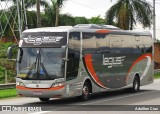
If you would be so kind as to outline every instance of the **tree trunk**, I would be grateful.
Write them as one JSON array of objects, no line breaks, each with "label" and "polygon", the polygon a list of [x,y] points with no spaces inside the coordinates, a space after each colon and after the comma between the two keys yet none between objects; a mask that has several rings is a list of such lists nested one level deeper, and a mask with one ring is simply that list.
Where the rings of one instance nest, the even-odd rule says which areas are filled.
[{"label": "tree trunk", "polygon": [[56,4],[56,17],[55,26],[57,27],[58,26],[59,18],[59,8],[57,2]]},{"label": "tree trunk", "polygon": [[41,22],[40,9],[40,0],[36,0],[36,4],[37,14],[37,28],[41,27],[41,25],[42,27]]}]

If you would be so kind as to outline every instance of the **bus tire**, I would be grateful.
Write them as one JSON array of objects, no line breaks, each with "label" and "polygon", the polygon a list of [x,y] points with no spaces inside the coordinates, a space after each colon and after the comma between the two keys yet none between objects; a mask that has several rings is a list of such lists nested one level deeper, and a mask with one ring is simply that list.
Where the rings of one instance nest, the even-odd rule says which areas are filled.
[{"label": "bus tire", "polygon": [[137,92],[140,90],[140,80],[137,75],[136,77],[135,75],[134,81],[133,79],[133,83],[132,92],[136,93]]},{"label": "bus tire", "polygon": [[39,97],[40,101],[45,101],[43,102],[49,101],[50,98],[40,98]]},{"label": "bus tire", "polygon": [[89,99],[90,93],[91,90],[89,89],[91,89],[89,84],[86,82],[85,82],[82,89],[82,95],[80,97],[82,101],[85,101]]}]

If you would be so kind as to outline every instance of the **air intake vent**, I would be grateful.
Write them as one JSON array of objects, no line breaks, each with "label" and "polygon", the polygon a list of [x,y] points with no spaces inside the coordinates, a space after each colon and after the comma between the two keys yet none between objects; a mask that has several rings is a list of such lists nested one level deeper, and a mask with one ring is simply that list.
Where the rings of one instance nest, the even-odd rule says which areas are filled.
[{"label": "air intake vent", "polygon": [[91,24],[79,24],[73,27],[78,28],[87,28],[98,29],[102,29],[103,27],[101,25]]},{"label": "air intake vent", "polygon": [[112,25],[103,25],[101,26],[105,29],[117,30],[121,30],[121,29]]},{"label": "air intake vent", "polygon": [[84,28],[97,29],[105,29],[116,30],[120,30],[120,28],[110,25],[104,25],[90,24],[77,24],[79,25],[75,25],[74,28]]}]

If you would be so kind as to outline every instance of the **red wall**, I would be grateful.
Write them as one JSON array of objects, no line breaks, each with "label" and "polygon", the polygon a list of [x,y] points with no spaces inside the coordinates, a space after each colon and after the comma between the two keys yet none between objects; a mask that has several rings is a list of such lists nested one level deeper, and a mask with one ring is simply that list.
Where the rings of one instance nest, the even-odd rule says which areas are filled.
[{"label": "red wall", "polygon": [[155,69],[160,69],[160,43],[154,43],[154,57],[155,65]]}]

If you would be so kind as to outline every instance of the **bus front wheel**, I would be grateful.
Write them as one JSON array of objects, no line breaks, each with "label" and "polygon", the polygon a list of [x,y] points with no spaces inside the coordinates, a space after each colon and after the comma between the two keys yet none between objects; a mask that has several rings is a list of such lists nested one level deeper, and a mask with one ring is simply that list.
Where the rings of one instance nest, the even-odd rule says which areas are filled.
[{"label": "bus front wheel", "polygon": [[82,89],[82,95],[80,96],[82,101],[85,101],[89,99],[90,93],[90,89],[91,89],[88,83],[85,82]]},{"label": "bus front wheel", "polygon": [[41,102],[42,101],[49,101],[50,98],[39,98]]}]

